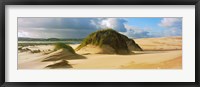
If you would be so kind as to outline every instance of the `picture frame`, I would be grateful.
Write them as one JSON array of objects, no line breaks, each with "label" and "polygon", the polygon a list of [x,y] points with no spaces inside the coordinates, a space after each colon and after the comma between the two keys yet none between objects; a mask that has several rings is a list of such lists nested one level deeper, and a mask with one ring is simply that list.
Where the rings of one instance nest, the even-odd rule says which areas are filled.
[{"label": "picture frame", "polygon": [[[200,24],[199,26],[200,20],[200,1],[198,0],[83,0],[38,0],[11,0],[3,0],[5,1],[1,1],[1,18],[0,16],[1,24],[1,32],[1,37],[0,42],[1,46],[0,51],[1,49],[0,57],[1,55],[0,62],[0,79],[1,87],[32,87],[37,86],[60,87],[67,87],[65,86],[72,87],[78,87],[82,86],[93,87],[93,86],[104,87],[114,86],[119,87],[138,87],[158,87],[162,86],[167,87],[198,87],[200,86],[199,75],[199,70],[200,72],[199,65],[200,62],[199,57],[199,47],[198,45],[200,40],[199,39],[199,34]],[[195,50],[195,82],[5,82],[6,71],[5,70],[5,61],[6,55],[5,57],[6,52],[5,45],[6,47],[5,38],[6,35],[5,30],[5,26],[6,22],[5,17],[6,19],[5,10],[5,6],[7,5],[195,5],[195,45],[196,43]]]}]

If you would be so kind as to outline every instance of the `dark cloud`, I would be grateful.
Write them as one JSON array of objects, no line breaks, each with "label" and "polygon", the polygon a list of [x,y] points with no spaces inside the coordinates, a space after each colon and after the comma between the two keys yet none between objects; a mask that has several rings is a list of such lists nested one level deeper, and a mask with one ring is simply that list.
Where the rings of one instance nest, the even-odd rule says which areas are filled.
[{"label": "dark cloud", "polygon": [[118,18],[47,18],[30,18],[26,17],[28,18],[18,18],[18,29],[19,31],[18,36],[24,37],[22,36],[39,37],[76,37],[80,37],[80,38],[84,37],[90,33],[95,31],[99,29],[107,28],[111,28],[116,30],[119,32],[125,32],[126,30],[125,26],[124,25],[126,21],[124,19]]},{"label": "dark cloud", "polygon": [[97,28],[96,25],[92,24],[91,21],[96,19],[92,18],[19,18],[18,21],[18,25],[19,27],[30,28],[38,28],[53,29],[95,29]]},{"label": "dark cloud", "polygon": [[133,29],[128,29],[127,32],[123,33],[121,33],[131,38],[142,38],[155,37],[151,35],[149,31],[139,30],[135,29],[131,28]]},{"label": "dark cloud", "polygon": [[89,30],[85,30],[81,29],[83,30],[66,29],[43,29],[39,30],[35,29],[21,29],[19,30],[18,31],[18,36],[21,37],[25,37],[40,38],[84,38],[89,34],[95,31],[95,30],[93,31]]}]

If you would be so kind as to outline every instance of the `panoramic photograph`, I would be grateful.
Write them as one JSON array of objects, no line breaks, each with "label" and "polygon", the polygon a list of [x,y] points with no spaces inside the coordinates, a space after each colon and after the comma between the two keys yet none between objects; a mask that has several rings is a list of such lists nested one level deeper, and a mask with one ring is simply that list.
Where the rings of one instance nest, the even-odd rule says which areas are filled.
[{"label": "panoramic photograph", "polygon": [[22,17],[18,17],[17,21],[18,23],[18,61],[17,65],[18,69],[60,69],[158,69],[182,69],[182,17],[86,17]]}]

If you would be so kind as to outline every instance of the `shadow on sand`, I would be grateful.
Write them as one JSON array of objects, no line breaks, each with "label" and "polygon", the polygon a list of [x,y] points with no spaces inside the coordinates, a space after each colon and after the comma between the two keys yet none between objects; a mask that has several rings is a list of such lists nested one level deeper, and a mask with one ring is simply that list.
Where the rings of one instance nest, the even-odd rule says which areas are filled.
[{"label": "shadow on sand", "polygon": [[72,67],[68,62],[67,60],[62,60],[58,62],[50,65],[48,65],[44,68],[54,69],[61,68],[72,68]]},{"label": "shadow on sand", "polygon": [[166,51],[141,51],[139,52],[138,50],[137,52],[133,52],[132,55],[136,55],[149,54],[153,54],[162,53],[166,53]]},{"label": "shadow on sand", "polygon": [[82,59],[86,59],[86,57],[78,54],[73,54],[75,55],[53,55],[48,57],[41,61],[43,62],[52,61],[65,60],[69,60]]},{"label": "shadow on sand", "polygon": [[53,62],[51,61],[55,62],[55,63],[48,65],[45,67],[43,68],[52,69],[67,68],[73,68],[72,65],[69,64],[67,60],[74,60],[81,59],[85,59],[87,58],[83,56],[78,54],[74,54],[76,55],[63,56],[59,55],[61,56],[57,55],[55,55],[48,57],[46,57],[48,58],[41,61],[44,62]]}]

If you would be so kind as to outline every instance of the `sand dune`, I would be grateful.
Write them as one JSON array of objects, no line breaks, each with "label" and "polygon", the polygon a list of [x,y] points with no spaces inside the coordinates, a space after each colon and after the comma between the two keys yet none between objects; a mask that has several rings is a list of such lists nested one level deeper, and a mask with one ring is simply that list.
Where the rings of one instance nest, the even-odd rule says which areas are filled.
[{"label": "sand dune", "polygon": [[47,54],[49,56],[45,58],[41,61],[43,62],[47,61],[51,61],[64,60],[76,59],[85,58],[83,56],[76,54],[70,52],[69,50],[65,49],[62,49],[58,50],[54,52]]},{"label": "sand dune", "polygon": [[89,54],[87,53],[92,54],[105,54],[103,53],[110,54],[115,54],[116,53],[114,49],[111,47],[107,45],[103,45],[101,48],[97,46],[92,45],[88,45],[82,48],[82,49],[77,51],[77,53],[84,54]]},{"label": "sand dune", "polygon": [[[173,61],[177,61],[178,60],[173,60],[176,58],[181,58],[181,55],[182,51],[180,50],[176,50],[178,51],[159,51],[155,52],[149,51],[145,51],[141,53],[137,53],[133,55],[105,55],[97,54],[89,55],[85,55],[87,59],[85,60],[69,60],[69,63],[73,65],[72,66],[73,68],[84,69],[119,69],[128,69],[132,68],[139,69],[149,69],[166,68],[181,68],[181,61],[178,61],[178,65],[174,65]],[[172,62],[167,62],[167,61],[171,61]],[[164,65],[160,64],[163,63]],[[150,65],[152,66],[149,66]],[[161,65],[163,66],[160,66]],[[169,67],[170,66],[172,67]]]},{"label": "sand dune", "polygon": [[[69,62],[66,62],[72,66],[68,67],[64,67],[64,68],[71,69],[181,69],[182,67],[182,38],[180,37],[166,37],[164,38],[150,38],[138,39],[134,39],[137,44],[141,46],[144,50],[145,51],[134,51],[134,54],[127,55],[107,54],[99,54],[85,53],[77,51],[76,53],[79,55],[84,57],[85,58],[79,59],[73,59],[61,58],[63,59]],[[66,57],[68,56],[64,56],[67,52],[63,54],[58,54],[63,52],[54,52],[52,55],[53,46],[51,45],[39,45],[37,46],[29,46],[26,48],[32,49],[36,49],[43,50],[39,53],[21,52],[18,53],[18,69],[47,69],[46,66],[60,64],[66,64],[64,63],[59,63],[60,60],[56,61],[52,61],[42,62],[45,58],[48,58],[53,55],[53,58],[61,56],[62,57]],[[78,45],[79,44],[71,44],[72,48],[75,49]],[[95,50],[91,50],[95,52]],[[54,56],[57,55],[59,56]]]},{"label": "sand dune", "polygon": [[181,50],[182,48],[182,37],[165,37],[161,38],[149,38],[139,39],[135,39],[135,42],[139,44],[144,50]]},{"label": "sand dune", "polygon": [[167,60],[158,62],[159,63],[141,63],[133,62],[129,64],[122,67],[120,68],[133,69],[131,68],[138,69],[173,69],[182,68],[182,56],[178,56],[177,58]]}]

